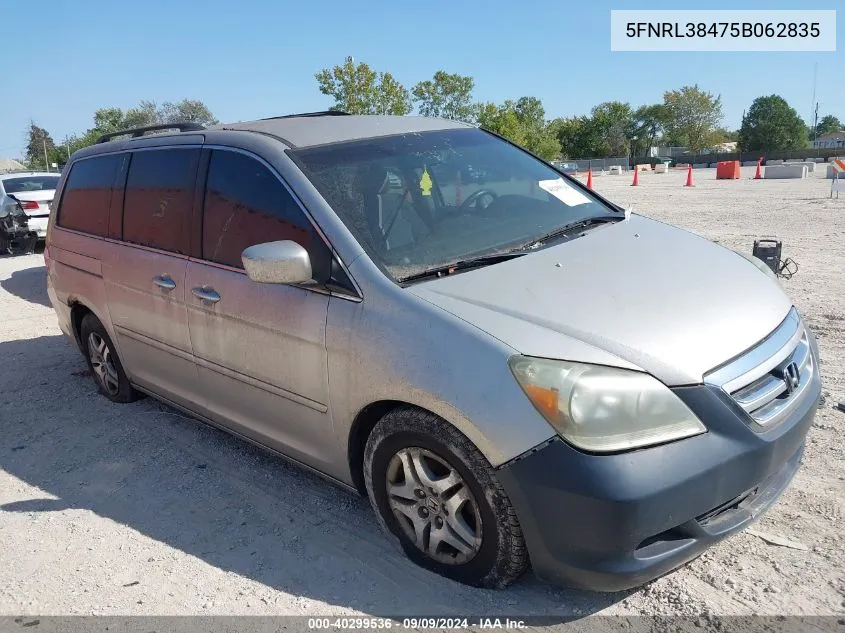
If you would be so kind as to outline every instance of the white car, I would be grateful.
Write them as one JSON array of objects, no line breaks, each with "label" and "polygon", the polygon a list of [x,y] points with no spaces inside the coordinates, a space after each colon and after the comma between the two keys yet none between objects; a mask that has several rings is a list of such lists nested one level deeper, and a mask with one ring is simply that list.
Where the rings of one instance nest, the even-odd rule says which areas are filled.
[{"label": "white car", "polygon": [[7,215],[15,207],[19,204],[23,209],[28,219],[29,228],[37,233],[38,240],[43,240],[46,236],[47,226],[50,210],[49,206],[54,197],[60,174],[56,173],[31,171],[0,174],[0,217]]}]

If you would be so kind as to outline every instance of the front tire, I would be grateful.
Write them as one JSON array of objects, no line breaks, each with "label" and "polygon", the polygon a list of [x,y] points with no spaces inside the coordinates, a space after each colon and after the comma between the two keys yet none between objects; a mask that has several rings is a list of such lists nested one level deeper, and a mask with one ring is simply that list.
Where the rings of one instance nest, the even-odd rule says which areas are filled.
[{"label": "front tire", "polygon": [[140,398],[141,394],[132,387],[126,375],[114,346],[103,325],[93,314],[89,313],[83,318],[80,328],[80,337],[82,341],[83,353],[87,361],[89,369],[101,394],[113,402],[126,403],[134,401]]},{"label": "front tire", "polygon": [[456,581],[479,587],[498,588],[508,585],[524,573],[528,565],[528,556],[517,516],[492,467],[469,439],[452,426],[433,414],[413,407],[401,407],[390,412],[376,424],[367,442],[364,458],[364,477],[370,500],[382,528],[396,539],[408,557],[417,564]]}]

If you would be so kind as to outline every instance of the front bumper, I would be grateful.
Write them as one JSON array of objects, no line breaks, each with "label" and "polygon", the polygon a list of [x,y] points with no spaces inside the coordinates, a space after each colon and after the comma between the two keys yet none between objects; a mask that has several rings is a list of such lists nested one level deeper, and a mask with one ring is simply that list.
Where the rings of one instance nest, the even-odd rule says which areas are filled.
[{"label": "front bumper", "polygon": [[806,398],[787,421],[764,432],[755,431],[743,411],[719,388],[704,386],[678,388],[674,390],[709,428],[705,434],[656,447],[612,455],[588,455],[557,439],[539,450],[502,466],[497,473],[518,514],[535,573],[545,580],[591,590],[616,591],[637,586],[666,573],[691,560],[716,541],[740,530],[772,505],[788,485],[800,464],[805,438],[814,418],[821,387],[816,377]]}]

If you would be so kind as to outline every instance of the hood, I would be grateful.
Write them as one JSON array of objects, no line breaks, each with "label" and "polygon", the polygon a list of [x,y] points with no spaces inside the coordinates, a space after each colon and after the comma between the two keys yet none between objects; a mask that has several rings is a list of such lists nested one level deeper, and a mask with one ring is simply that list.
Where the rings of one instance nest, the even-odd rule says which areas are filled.
[{"label": "hood", "polygon": [[474,325],[526,355],[603,364],[644,370],[671,386],[701,383],[704,374],[761,341],[783,321],[792,305],[778,282],[736,253],[684,230],[636,215],[629,220],[597,227],[583,236],[506,262],[410,286],[407,290]]}]

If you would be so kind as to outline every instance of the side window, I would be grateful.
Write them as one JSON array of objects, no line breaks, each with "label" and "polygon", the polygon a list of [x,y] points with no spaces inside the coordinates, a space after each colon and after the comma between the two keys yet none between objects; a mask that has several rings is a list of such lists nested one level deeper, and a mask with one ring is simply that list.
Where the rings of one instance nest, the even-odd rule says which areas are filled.
[{"label": "side window", "polygon": [[316,279],[327,278],[328,251],[311,224],[287,189],[271,171],[255,159],[236,152],[218,150],[213,152],[209,166],[204,204],[202,238],[203,259],[235,267],[242,268],[241,252],[247,247],[264,242],[291,240],[297,242],[309,251]]},{"label": "side window", "polygon": [[190,228],[195,182],[200,153],[200,149],[164,149],[134,152],[130,163],[125,192],[123,222],[123,237],[125,241],[182,254],[189,254]]},{"label": "side window", "polygon": [[59,226],[89,233],[100,236],[108,235],[109,209],[114,183],[123,157],[119,153],[79,160],[73,164],[65,186],[57,216],[57,222]]}]

